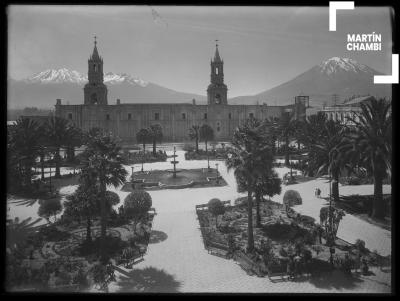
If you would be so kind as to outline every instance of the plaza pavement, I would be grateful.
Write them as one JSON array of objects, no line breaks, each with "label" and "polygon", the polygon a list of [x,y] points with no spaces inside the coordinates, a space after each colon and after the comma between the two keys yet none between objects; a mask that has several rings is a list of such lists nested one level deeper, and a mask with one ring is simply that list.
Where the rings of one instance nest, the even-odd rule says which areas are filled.
[{"label": "plaza pavement", "polygon": [[[351,281],[344,279],[342,274],[334,273],[331,279],[320,282],[303,281],[299,282],[286,282],[273,283],[267,278],[261,278],[254,276],[248,276],[234,261],[224,259],[208,254],[204,248],[195,211],[195,205],[206,203],[212,198],[219,198],[223,201],[228,200],[232,201],[238,197],[246,195],[237,193],[235,180],[232,172],[228,173],[223,161],[211,161],[210,165],[215,169],[215,163],[219,164],[218,169],[229,185],[222,187],[150,191],[157,214],[154,220],[153,230],[165,233],[167,238],[157,243],[149,244],[148,251],[143,261],[134,266],[134,271],[138,273],[145,273],[147,268],[153,268],[164,271],[165,275],[170,275],[176,282],[172,289],[156,283],[151,284],[151,279],[146,280],[150,285],[144,290],[162,292],[166,291],[193,292],[244,292],[248,293],[265,292],[311,292],[371,292],[390,292],[390,273],[385,273],[378,270],[373,272],[377,275],[368,277],[363,282]],[[347,214],[342,221],[339,228],[338,236],[350,242],[354,242],[357,238],[365,240],[366,246],[372,250],[376,249],[384,255],[390,254],[391,244],[391,236],[389,231],[379,228],[351,215]],[[327,181],[321,178],[309,182],[287,186],[282,186],[282,194],[271,199],[281,203],[283,195],[287,189],[295,189],[299,191],[303,199],[303,204],[293,208],[303,214],[309,215],[319,221],[319,210],[327,201],[314,197],[314,188],[319,187],[322,191],[322,196],[328,195],[329,187]],[[185,161],[183,151],[178,151],[178,168],[198,168],[207,167],[207,161]],[[340,194],[372,194],[372,185],[340,187]],[[33,218],[37,216],[37,211],[36,207],[16,206],[12,205],[9,211],[9,216],[17,216],[22,213]],[[145,170],[170,169],[172,165],[169,161],[159,163],[148,163],[144,165]],[[118,281],[110,284],[110,290],[115,292],[122,291],[121,284],[124,278],[124,273],[117,272]],[[62,200],[76,189],[75,185],[65,187],[60,191],[63,196]],[[127,192],[120,191],[121,187],[108,189],[118,193],[122,204]],[[277,172],[282,176],[290,169],[284,168],[277,168]],[[390,193],[390,185],[384,185],[384,193]],[[125,166],[130,176],[131,172],[131,166]],[[140,170],[140,164],[134,166],[135,171]]]}]

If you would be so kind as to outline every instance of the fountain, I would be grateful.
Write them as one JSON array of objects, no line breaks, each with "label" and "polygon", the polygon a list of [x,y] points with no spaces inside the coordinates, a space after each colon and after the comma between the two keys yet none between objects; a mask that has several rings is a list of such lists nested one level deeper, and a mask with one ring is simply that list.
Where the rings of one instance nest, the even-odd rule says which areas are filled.
[{"label": "fountain", "polygon": [[177,158],[176,152],[176,148],[174,145],[174,150],[173,161],[171,161],[171,164],[175,165],[174,166],[173,173],[173,177],[176,178],[176,172],[177,174],[176,165],[177,164],[179,163],[179,161],[176,161],[176,156]]}]

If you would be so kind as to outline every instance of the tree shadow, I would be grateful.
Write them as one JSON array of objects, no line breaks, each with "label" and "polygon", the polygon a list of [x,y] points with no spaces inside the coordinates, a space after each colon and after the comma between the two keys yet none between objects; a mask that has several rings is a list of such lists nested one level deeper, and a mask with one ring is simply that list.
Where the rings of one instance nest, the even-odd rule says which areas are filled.
[{"label": "tree shadow", "polygon": [[309,282],[319,288],[330,289],[351,289],[356,287],[358,283],[364,282],[362,280],[353,275],[349,275],[337,270],[333,270],[335,271],[321,273],[312,277],[308,279]]},{"label": "tree shadow", "polygon": [[154,230],[151,233],[149,241],[149,244],[152,244],[159,243],[166,240],[168,237],[168,236],[165,232]]},{"label": "tree shadow", "polygon": [[120,287],[119,292],[142,292],[173,293],[177,292],[181,284],[175,280],[174,276],[167,273],[163,270],[157,269],[152,267],[148,267],[141,270],[140,269],[131,271],[124,274],[130,276],[121,276],[118,284]]}]

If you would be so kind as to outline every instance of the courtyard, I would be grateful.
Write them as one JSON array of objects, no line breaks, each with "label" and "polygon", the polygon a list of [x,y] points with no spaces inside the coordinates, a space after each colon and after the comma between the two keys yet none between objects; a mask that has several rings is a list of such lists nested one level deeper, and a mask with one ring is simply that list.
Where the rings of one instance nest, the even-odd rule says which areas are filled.
[{"label": "courtyard", "polygon": [[[374,269],[372,276],[347,279],[338,271],[333,272],[326,281],[305,281],[273,283],[267,278],[249,276],[233,261],[210,255],[204,248],[195,210],[196,205],[207,203],[211,198],[218,198],[224,201],[232,201],[244,195],[237,192],[237,185],[232,171],[228,173],[224,164],[220,161],[211,161],[209,166],[214,167],[219,164],[219,172],[228,185],[219,187],[193,188],[149,191],[157,214],[154,219],[150,241],[144,261],[133,266],[133,270],[128,270],[121,267],[116,270],[117,282],[111,282],[109,288],[110,292],[146,291],[155,292],[302,292],[391,292],[391,272]],[[391,254],[391,233],[347,213],[341,222],[338,232],[338,237],[351,243],[358,239],[364,240],[368,249],[377,251],[382,255]],[[326,205],[326,200],[315,197],[313,192],[317,186],[321,189],[323,198],[329,194],[329,183],[324,177],[306,182],[282,187],[282,193],[272,198],[273,201],[281,203],[284,192],[288,189],[297,189],[303,198],[303,204],[292,207],[300,213],[319,220],[319,209]],[[22,219],[27,217],[38,218],[37,213],[38,204],[34,203],[30,206],[19,206],[8,201],[8,214],[10,218],[18,217]],[[198,169],[207,168],[207,161],[185,161],[184,151],[177,151],[177,159],[182,169]],[[360,186],[341,186],[341,194],[372,194],[373,185],[362,185]],[[144,170],[166,170],[171,168],[171,162],[144,163]],[[60,188],[61,201],[76,189],[76,184]],[[122,200],[129,194],[119,188],[107,187],[111,191],[116,192]],[[290,170],[284,167],[275,169],[281,177]],[[384,193],[391,193],[390,185],[384,185]],[[124,166],[130,176],[132,166]],[[141,164],[134,165],[134,170],[140,170]],[[121,204],[113,206],[116,208]]]}]

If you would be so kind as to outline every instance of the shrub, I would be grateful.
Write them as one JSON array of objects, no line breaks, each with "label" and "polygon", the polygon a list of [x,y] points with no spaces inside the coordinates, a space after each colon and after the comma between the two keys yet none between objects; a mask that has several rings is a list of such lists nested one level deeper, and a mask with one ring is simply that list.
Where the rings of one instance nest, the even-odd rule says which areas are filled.
[{"label": "shrub", "polygon": [[355,243],[354,244],[354,245],[359,252],[362,253],[366,252],[365,241],[361,240],[362,239],[357,239]]},{"label": "shrub", "polygon": [[59,199],[49,199],[47,200],[42,200],[39,207],[38,211],[38,215],[41,217],[45,218],[49,223],[50,221],[50,217],[54,215],[54,222],[56,219],[56,215],[62,212],[62,205]]},{"label": "shrub", "polygon": [[218,217],[219,215],[223,215],[225,212],[225,207],[221,200],[214,198],[215,199],[211,199],[208,203],[208,209],[211,214],[215,216],[216,222],[216,226],[217,228]]},{"label": "shrub", "polygon": [[294,190],[287,190],[284,195],[283,198],[283,203],[288,207],[290,207],[294,205],[301,205],[302,203],[302,199],[298,191]]},{"label": "shrub", "polygon": [[149,193],[143,190],[136,190],[127,195],[124,201],[124,211],[126,216],[134,220],[134,230],[138,221],[147,216],[147,212],[148,212],[152,205],[152,199]]},{"label": "shrub", "polygon": [[41,227],[38,234],[39,234],[40,240],[53,241],[61,241],[66,240],[71,237],[71,234],[68,232],[58,230],[54,225],[52,225],[45,227]]}]

